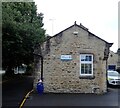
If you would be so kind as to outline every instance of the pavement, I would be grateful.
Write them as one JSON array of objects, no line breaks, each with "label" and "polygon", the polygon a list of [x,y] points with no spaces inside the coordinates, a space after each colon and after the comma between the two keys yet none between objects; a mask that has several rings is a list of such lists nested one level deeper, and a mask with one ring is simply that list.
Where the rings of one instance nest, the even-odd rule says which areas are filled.
[{"label": "pavement", "polygon": [[99,107],[104,108],[102,107],[108,108],[106,107],[111,108],[119,108],[118,105],[119,107],[120,99],[119,101],[120,93],[120,89],[113,88],[109,88],[107,93],[101,95],[93,94],[75,94],[71,93],[71,94],[66,93],[68,94],[58,93],[44,93],[40,95],[40,94],[33,92],[30,93],[25,102],[23,106],[23,108],[29,107],[33,107],[50,106],[77,106],[90,107],[91,105],[91,108],[96,107],[94,108]]}]

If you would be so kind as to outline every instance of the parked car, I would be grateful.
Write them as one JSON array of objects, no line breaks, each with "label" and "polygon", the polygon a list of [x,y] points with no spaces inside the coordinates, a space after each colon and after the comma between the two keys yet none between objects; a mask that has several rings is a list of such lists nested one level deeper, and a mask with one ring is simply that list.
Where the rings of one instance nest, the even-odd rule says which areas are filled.
[{"label": "parked car", "polygon": [[118,71],[108,70],[107,75],[107,81],[109,85],[120,85],[120,73],[116,72]]},{"label": "parked car", "polygon": [[14,74],[25,74],[26,70],[26,68],[27,66],[23,64],[20,66],[16,66],[18,67],[14,68]]}]

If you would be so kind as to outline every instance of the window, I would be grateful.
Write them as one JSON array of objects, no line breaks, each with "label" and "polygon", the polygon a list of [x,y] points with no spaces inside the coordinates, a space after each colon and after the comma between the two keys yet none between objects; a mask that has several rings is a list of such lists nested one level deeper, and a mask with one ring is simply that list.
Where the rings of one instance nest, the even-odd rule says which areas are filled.
[{"label": "window", "polygon": [[116,65],[108,65],[108,70],[116,70]]},{"label": "window", "polygon": [[93,55],[91,54],[81,54],[80,57],[80,75],[83,76],[92,76],[93,74]]}]

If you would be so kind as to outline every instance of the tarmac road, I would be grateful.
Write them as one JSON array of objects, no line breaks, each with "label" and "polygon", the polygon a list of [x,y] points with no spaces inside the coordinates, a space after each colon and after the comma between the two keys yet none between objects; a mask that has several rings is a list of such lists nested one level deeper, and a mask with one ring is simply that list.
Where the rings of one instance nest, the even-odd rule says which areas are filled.
[{"label": "tarmac road", "polygon": [[20,77],[16,77],[11,80],[6,82],[2,84],[2,108],[11,107],[9,106],[19,108],[20,105],[24,97],[28,92],[29,91],[33,88],[33,77],[23,76],[18,76]]},{"label": "tarmac road", "polygon": [[[109,88],[107,93],[103,95],[87,94],[51,94],[53,93],[38,95],[40,94],[35,93],[31,93],[29,97],[24,104],[24,107],[27,108],[37,107],[39,108],[41,106],[75,106],[88,106],[88,108],[91,106],[95,108],[98,108],[98,106],[102,106],[101,108],[103,108],[104,105],[106,107],[104,108],[108,108],[115,108],[113,107],[118,108],[120,101],[120,88]],[[25,77],[21,76],[23,77],[17,77],[14,79],[8,82],[3,83],[2,94],[2,108],[10,107],[11,105],[11,108],[15,108],[13,107],[19,108],[20,105],[25,95],[32,89],[33,85],[33,77]]]},{"label": "tarmac road", "polygon": [[118,108],[120,101],[120,89],[114,88],[109,88],[107,93],[103,95],[89,94],[54,94],[48,93],[50,94],[44,94],[40,95],[36,93],[32,93],[29,97],[29,99],[27,99],[24,105],[24,107],[37,107],[39,108],[41,106],[88,106],[88,108],[91,106],[93,106],[90,108],[98,108],[98,106],[101,106],[101,108],[105,107],[106,108]]}]

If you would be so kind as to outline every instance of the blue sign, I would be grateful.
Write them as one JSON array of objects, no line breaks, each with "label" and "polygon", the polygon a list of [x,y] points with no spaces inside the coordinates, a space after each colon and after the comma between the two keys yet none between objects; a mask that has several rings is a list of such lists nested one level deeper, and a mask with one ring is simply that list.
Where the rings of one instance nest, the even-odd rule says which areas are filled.
[{"label": "blue sign", "polygon": [[63,60],[67,61],[72,60],[72,55],[61,55],[61,60]]}]

